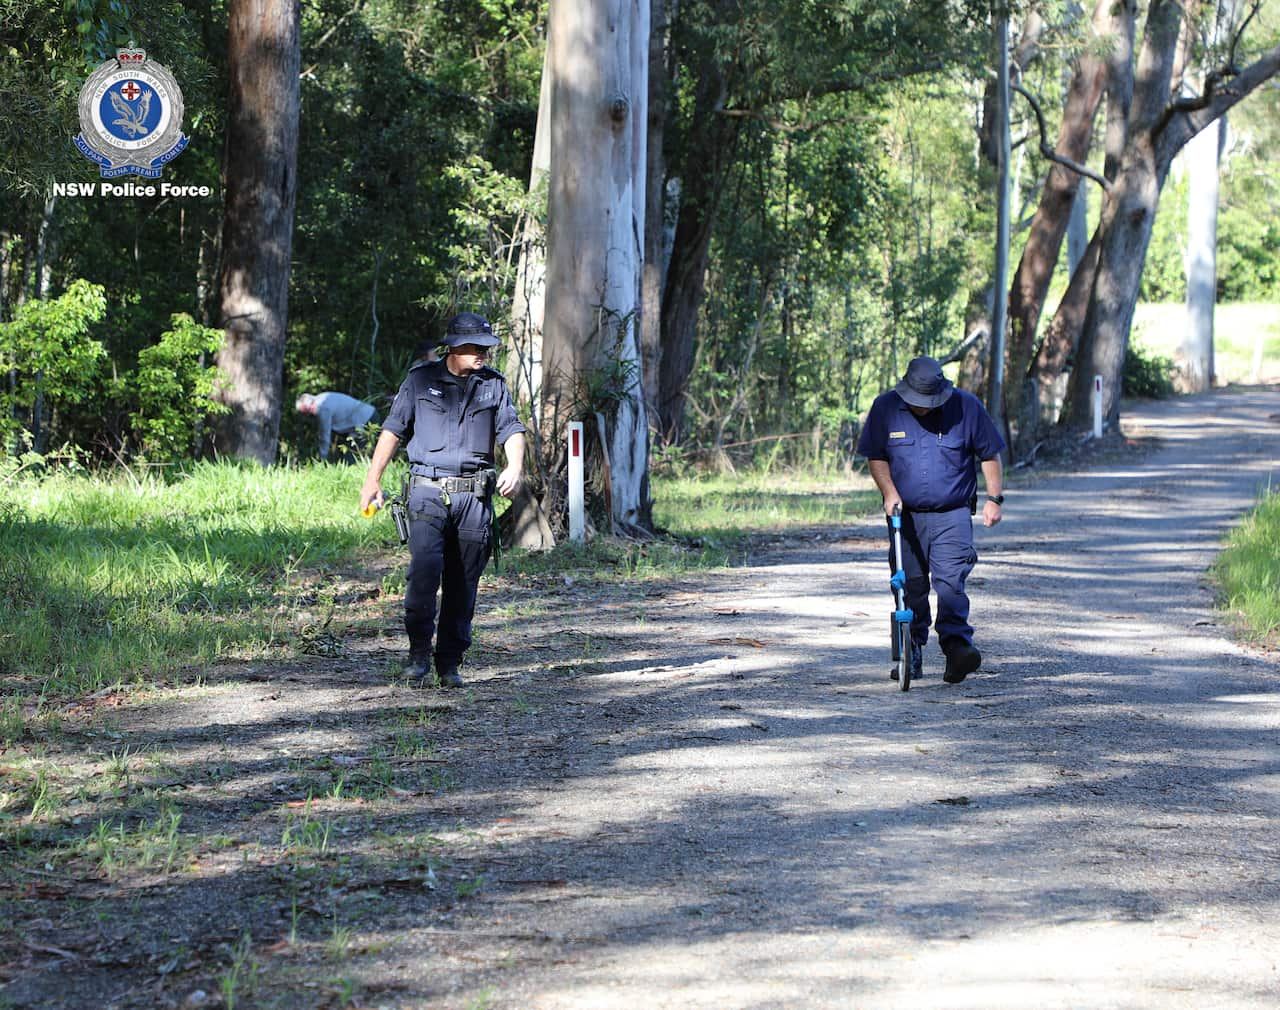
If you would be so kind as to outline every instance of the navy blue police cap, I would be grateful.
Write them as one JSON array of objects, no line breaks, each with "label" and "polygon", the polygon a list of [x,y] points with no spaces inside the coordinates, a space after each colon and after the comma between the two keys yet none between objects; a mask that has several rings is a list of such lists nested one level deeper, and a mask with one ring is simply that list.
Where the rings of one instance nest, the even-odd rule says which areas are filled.
[{"label": "navy blue police cap", "polygon": [[447,323],[444,343],[451,348],[467,344],[488,347],[497,346],[500,342],[493,332],[490,322],[482,316],[467,311],[453,316]]}]

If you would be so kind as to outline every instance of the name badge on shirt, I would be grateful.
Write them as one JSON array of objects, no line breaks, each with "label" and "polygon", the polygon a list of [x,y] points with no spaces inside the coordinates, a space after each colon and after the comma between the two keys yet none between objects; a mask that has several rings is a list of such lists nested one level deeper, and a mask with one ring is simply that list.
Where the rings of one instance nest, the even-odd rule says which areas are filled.
[{"label": "name badge on shirt", "polygon": [[907,437],[905,431],[894,431],[889,433],[889,437],[895,439]]}]

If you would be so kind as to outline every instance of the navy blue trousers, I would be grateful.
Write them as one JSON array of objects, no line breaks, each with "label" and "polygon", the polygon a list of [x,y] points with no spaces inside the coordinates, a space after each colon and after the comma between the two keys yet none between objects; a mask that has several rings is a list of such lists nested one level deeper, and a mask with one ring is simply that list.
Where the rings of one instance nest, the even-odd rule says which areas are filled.
[{"label": "navy blue trousers", "polygon": [[471,628],[479,581],[492,549],[489,503],[469,493],[452,493],[447,508],[438,487],[414,487],[409,494],[409,539],[410,557],[405,598],[405,625],[412,658],[423,658],[434,653],[438,669],[456,666],[471,643]]},{"label": "navy blue trousers", "polygon": [[904,512],[902,525],[903,567],[906,577],[905,597],[907,606],[913,611],[911,631],[913,641],[922,646],[927,642],[931,619],[930,582],[937,596],[937,618],[934,627],[944,648],[953,639],[972,645],[973,629],[969,623],[970,602],[965,590],[965,583],[978,559],[973,540],[972,516],[967,506],[942,512]]}]

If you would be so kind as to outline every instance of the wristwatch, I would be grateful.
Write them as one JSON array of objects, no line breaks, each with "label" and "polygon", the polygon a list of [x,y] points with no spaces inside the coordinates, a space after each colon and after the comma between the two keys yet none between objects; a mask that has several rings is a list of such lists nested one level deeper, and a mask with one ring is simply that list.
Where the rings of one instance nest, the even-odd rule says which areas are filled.
[{"label": "wristwatch", "polygon": [[987,495],[987,500],[1002,506],[1004,502],[1004,497],[1003,493],[998,495]]}]

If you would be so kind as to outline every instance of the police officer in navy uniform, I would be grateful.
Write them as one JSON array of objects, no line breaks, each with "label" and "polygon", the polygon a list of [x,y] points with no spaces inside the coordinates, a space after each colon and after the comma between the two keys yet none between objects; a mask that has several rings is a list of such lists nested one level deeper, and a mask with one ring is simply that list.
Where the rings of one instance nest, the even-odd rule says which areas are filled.
[{"label": "police officer in navy uniform", "polygon": [[867,458],[871,475],[882,495],[886,517],[901,507],[906,605],[913,611],[911,662],[913,679],[921,675],[923,646],[927,642],[930,622],[929,592],[931,579],[939,603],[935,627],[946,662],[944,682],[956,684],[980,667],[981,655],[974,645],[965,582],[976,563],[972,519],[976,503],[978,465],[982,470],[986,492],[982,513],[983,525],[990,527],[1002,520],[1003,473],[1000,455],[1007,445],[980,400],[945,379],[940,364],[932,357],[917,357],[910,362],[905,375],[895,388],[874,400],[860,437],[857,452]]},{"label": "police officer in navy uniform", "polygon": [[[432,657],[441,686],[458,687],[462,682],[458,670],[470,641],[478,582],[492,549],[491,498],[494,491],[511,498],[521,484],[526,430],[518,418],[504,377],[485,365],[486,356],[499,342],[485,317],[463,312],[447,322],[444,359],[415,362],[399,390],[383,425],[360,496],[361,509],[384,502],[380,479],[401,443],[405,443],[410,465],[408,503],[410,560],[405,598],[405,626],[409,641],[408,675],[424,685],[430,683]],[[496,444],[503,445],[506,465],[499,474],[495,469]]]}]

